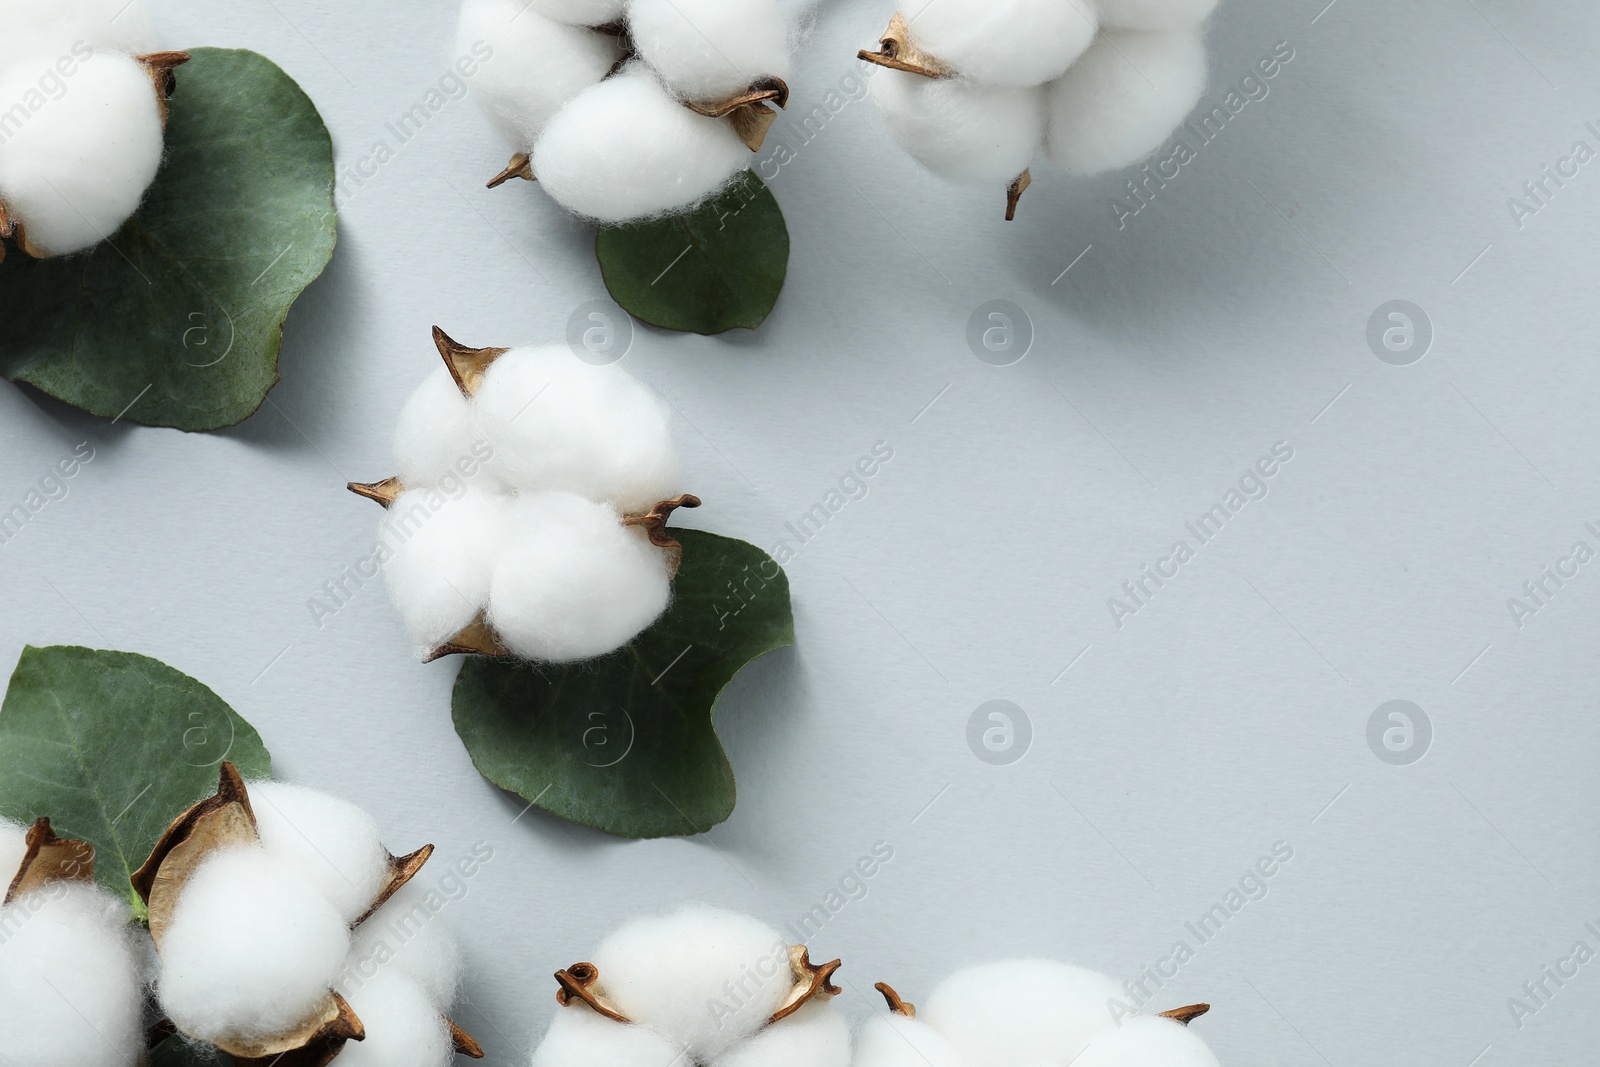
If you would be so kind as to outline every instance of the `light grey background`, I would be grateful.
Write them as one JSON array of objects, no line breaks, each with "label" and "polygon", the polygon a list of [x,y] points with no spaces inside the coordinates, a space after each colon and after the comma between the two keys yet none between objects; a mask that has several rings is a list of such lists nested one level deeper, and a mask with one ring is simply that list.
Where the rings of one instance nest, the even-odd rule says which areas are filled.
[{"label": "light grey background", "polygon": [[[751,666],[727,693],[720,727],[742,787],[734,817],[700,839],[625,843],[530,812],[476,775],[448,720],[454,661],[419,666],[376,584],[318,628],[306,602],[371,548],[378,512],[342,486],[391,474],[387,440],[400,402],[433,362],[430,324],[477,345],[560,339],[572,308],[603,293],[584,229],[529,186],[482,189],[507,155],[469,101],[450,105],[344,205],[336,258],[290,318],[280,387],[244,426],[208,436],[109,424],[0,385],[0,503],[8,505],[83,439],[97,457],[0,556],[0,663],[27,641],[139,650],[203,679],[259,727],[282,775],[347,794],[380,815],[397,850],[433,840],[447,859],[485,839],[496,855],[449,914],[471,957],[462,1022],[484,1039],[493,1065],[518,1064],[554,1006],[551,976],[627,915],[693,898],[726,902],[782,924],[799,918],[880,840],[895,856],[812,942],[822,959],[841,954],[851,1015],[877,1010],[871,982],[888,978],[914,1001],[957,965],[1014,954],[1046,954],[1135,977],[1281,840],[1294,856],[1160,994],[1153,1008],[1212,1001],[1200,1030],[1226,1064],[1574,1063],[1600,1041],[1600,962],[1591,962],[1519,1030],[1507,1002],[1600,924],[1595,561],[1519,629],[1506,602],[1600,523],[1596,436],[1600,160],[1590,164],[1520,229],[1506,203],[1600,121],[1599,8],[1571,0],[1226,0],[1211,28],[1211,106],[1281,40],[1296,56],[1216,142],[1120,231],[1109,203],[1127,175],[1073,182],[1040,165],[1015,224],[1000,221],[1000,191],[955,189],[921,172],[888,143],[869,103],[850,103],[773,183],[794,239],[787,291],[760,334],[708,339],[641,330],[626,364],[673,401],[701,525],[769,547],[879,439],[895,457],[790,565],[799,645]],[[152,0],[169,43],[247,45],[276,59],[314,96],[351,166],[446,72],[454,3]],[[1106,604],[1280,440],[1294,460],[1121,629]],[[824,9],[793,88],[799,111],[819,103],[888,18],[888,3],[840,0]],[[1380,362],[1364,339],[1370,313],[1395,298],[1420,304],[1436,331],[1427,357],[1406,368]],[[1023,307],[1036,338],[1020,364],[994,368],[968,350],[967,318],[993,298]],[[1394,698],[1423,707],[1435,731],[1425,759],[1393,767],[1368,750],[1368,717]],[[1002,698],[1031,717],[1032,749],[1010,767],[980,762],[965,742],[972,712]]]}]

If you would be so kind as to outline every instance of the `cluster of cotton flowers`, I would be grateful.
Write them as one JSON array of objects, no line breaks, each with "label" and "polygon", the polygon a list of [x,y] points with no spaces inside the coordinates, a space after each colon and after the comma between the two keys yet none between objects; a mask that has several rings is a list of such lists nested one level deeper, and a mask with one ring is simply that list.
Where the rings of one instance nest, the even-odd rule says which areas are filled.
[{"label": "cluster of cotton flowers", "polygon": [[894,18],[878,52],[861,52],[861,57],[890,68],[873,79],[873,97],[895,141],[927,168],[956,182],[1009,185],[1007,219],[1013,217],[1017,198],[1030,182],[1029,165],[1040,151],[1067,174],[1085,176],[1125,167],[1154,152],[1197,104],[1205,85],[1207,66],[1201,28],[1219,0],[905,0],[908,7]]},{"label": "cluster of cotton flowers", "polygon": [[139,0],[0,0],[0,152],[0,237],[12,237],[31,256],[65,255],[88,249],[111,235],[134,213],[157,172],[162,156],[167,94],[172,88],[172,68],[188,58],[183,53],[157,52],[151,21]]},{"label": "cluster of cotton flowers", "polygon": [[830,999],[838,990],[830,981],[839,961],[814,966],[802,946],[790,946],[776,930],[741,914],[696,906],[670,915],[634,920],[603,940],[590,961],[557,972],[559,1009],[532,1059],[532,1067],[678,1067],[689,1063],[713,1067],[850,1067],[849,1027]]},{"label": "cluster of cotton flowers", "polygon": [[491,187],[515,176],[537,180],[554,200],[576,214],[612,223],[683,211],[712,196],[745,168],[776,113],[766,105],[784,106],[799,15],[808,0],[464,0],[456,45],[458,54],[485,58],[473,86],[488,115],[517,154]]},{"label": "cluster of cotton flowers", "polygon": [[0,1064],[17,1067],[134,1067],[144,1055],[143,981],[127,904],[92,882],[93,850],[80,842],[63,842],[80,850],[56,860],[37,846],[54,840],[44,819],[31,831],[0,819],[0,879],[6,886],[0,919]]},{"label": "cluster of cotton flowers", "polygon": [[427,890],[416,878],[432,848],[394,858],[383,845],[376,823],[366,812],[343,800],[300,786],[274,782],[243,783],[233,766],[224,764],[219,792],[176,820],[134,883],[149,901],[151,932],[156,949],[155,990],[158,1005],[177,1032],[245,1060],[264,1062],[308,1047],[333,1054],[339,1067],[444,1067],[460,1051],[482,1054],[446,1017],[461,977],[461,957]]},{"label": "cluster of cotton flowers", "polygon": [[586,362],[564,344],[467,350],[435,328],[435,340],[446,363],[416,389],[401,412],[394,440],[398,476],[373,485],[352,484],[351,489],[386,504],[377,554],[392,599],[423,660],[453,652],[476,652],[546,662],[573,662],[612,652],[650,625],[667,607],[680,551],[663,529],[673,507],[700,503],[687,495],[671,499],[680,476],[665,403],[620,367]]},{"label": "cluster of cotton flowers", "polygon": [[1134,1014],[1126,1008],[1124,986],[1108,975],[1072,965],[1044,960],[1013,960],[982,964],[958,972],[937,986],[920,1012],[884,983],[877,984],[893,1010],[869,1021],[858,1034],[853,1067],[1213,1067],[1217,1067],[1216,1057],[1186,1023],[1208,1009],[1200,1004],[1159,1015]]}]

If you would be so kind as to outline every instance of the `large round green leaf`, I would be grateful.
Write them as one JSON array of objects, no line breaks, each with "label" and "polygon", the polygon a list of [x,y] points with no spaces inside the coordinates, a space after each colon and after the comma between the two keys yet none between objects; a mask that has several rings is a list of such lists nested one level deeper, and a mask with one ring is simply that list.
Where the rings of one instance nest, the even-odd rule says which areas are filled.
[{"label": "large round green leaf", "polygon": [[330,135],[311,101],[281,69],[253,51],[202,48],[179,70],[166,137],[166,160],[138,213],[111,238],[86,254],[35,262],[14,249],[0,266],[0,373],[96,414],[188,430],[208,430],[237,423],[255,411],[278,379],[277,360],[288,309],[330,259],[335,241],[334,168]]},{"label": "large round green leaf", "polygon": [[773,309],[786,278],[790,239],[781,210],[772,194],[753,172],[746,171],[723,193],[695,211],[627,225],[600,227],[595,246],[604,282],[616,302],[639,320],[669,329],[715,335],[737,327],[756,329]]},{"label": "large round green leaf", "polygon": [[628,838],[696,834],[729,817],[735,803],[735,777],[714,731],[714,711],[720,692],[744,665],[764,653],[794,643],[788,580],[776,562],[751,544],[700,531],[674,530],[685,551],[669,612],[627,646],[600,659],[564,666],[536,666],[504,660],[474,659],[464,664],[453,693],[453,721],[480,773],[498,785],[563,818]]},{"label": "large round green leaf", "polygon": [[60,836],[86,840],[96,847],[96,880],[128,898],[136,913],[143,910],[129,882],[172,819],[216,788],[220,763],[227,758],[248,778],[270,777],[270,757],[255,729],[202,683],[158,661],[131,653],[62,646],[39,648],[25,647],[0,709],[0,814],[26,824],[44,815]]}]

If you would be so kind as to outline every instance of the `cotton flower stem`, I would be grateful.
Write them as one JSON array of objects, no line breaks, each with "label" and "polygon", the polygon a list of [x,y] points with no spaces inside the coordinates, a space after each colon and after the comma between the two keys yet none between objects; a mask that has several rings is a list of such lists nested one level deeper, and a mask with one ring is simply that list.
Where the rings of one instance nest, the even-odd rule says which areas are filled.
[{"label": "cotton flower stem", "polygon": [[1173,1019],[1186,1026],[1190,1024],[1193,1020],[1207,1013],[1211,1006],[1206,1003],[1198,1003],[1157,1013],[1162,1017]]},{"label": "cotton flower stem", "polygon": [[93,880],[95,854],[93,846],[87,842],[60,838],[54,835],[49,818],[41,817],[27,832],[25,854],[17,872],[10,882],[3,903],[8,905],[19,896],[56,882]]},{"label": "cotton flower stem", "polygon": [[858,58],[882,66],[930,78],[949,77],[949,71],[940,61],[911,44],[908,23],[902,14],[897,12],[880,38],[880,51],[872,52],[863,49],[858,52]]},{"label": "cotton flower stem", "polygon": [[903,1000],[892,986],[885,982],[880,981],[874,984],[874,988],[883,995],[891,1012],[909,1018],[915,1018],[916,1008],[913,1003]]},{"label": "cotton flower stem", "polygon": [[1008,186],[1005,217],[1005,221],[1014,221],[1019,200],[1022,194],[1032,183],[1030,169],[1026,169]]}]

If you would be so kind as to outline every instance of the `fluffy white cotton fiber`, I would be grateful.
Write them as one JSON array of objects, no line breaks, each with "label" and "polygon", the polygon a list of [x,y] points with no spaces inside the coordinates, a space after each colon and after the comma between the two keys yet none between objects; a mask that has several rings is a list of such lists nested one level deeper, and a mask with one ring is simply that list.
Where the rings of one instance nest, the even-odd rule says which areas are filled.
[{"label": "fluffy white cotton fiber", "polygon": [[464,969],[461,953],[444,919],[437,914],[437,905],[430,907],[429,895],[433,892],[420,879],[406,883],[376,912],[355,930],[352,948],[341,990],[358,989],[368,976],[379,971],[394,970],[416,984],[436,1011],[443,1013],[454,999]]},{"label": "fluffy white cotton fiber", "polygon": [[[4,818],[0,818],[0,885],[8,886],[19,871],[27,850],[26,829],[20,825]],[[0,888],[0,897],[6,891]]]},{"label": "fluffy white cotton fiber", "polygon": [[385,512],[380,529],[380,544],[388,545],[391,553],[382,565],[389,594],[414,642],[418,656],[423,658],[469,624],[486,603],[492,572],[510,536],[508,497],[470,488],[451,499],[434,490],[410,490],[399,495]]},{"label": "fluffy white cotton fiber", "polygon": [[595,27],[613,23],[622,19],[626,5],[626,0],[524,0],[530,11],[554,20],[576,26]]},{"label": "fluffy white cotton fiber", "polygon": [[261,780],[248,786],[261,845],[269,857],[305,876],[349,924],[368,911],[389,877],[388,855],[376,821],[366,812],[348,801],[299,785]]},{"label": "fluffy white cotton fiber", "polygon": [[972,1067],[1022,1067],[1043,1062],[1069,1063],[1102,1032],[1114,1024],[1107,1005],[1111,999],[1123,997],[1122,986],[1108,975],[1068,964],[1044,960],[1016,960],[983,964],[960,971],[940,983],[919,1010],[918,1018],[942,1034]]},{"label": "fluffy white cotton fiber", "polygon": [[545,191],[571,212],[605,222],[616,223],[685,209],[716,193],[750,161],[751,154],[727,121],[696,114],[673,98],[647,67],[632,63],[622,72],[580,93],[549,122],[531,154],[533,170]]},{"label": "fluffy white cotton fiber", "polygon": [[[491,51],[488,58],[479,60],[479,71],[473,81],[473,91],[504,137],[519,150],[528,151],[552,116],[573,97],[603,79],[623,54],[614,37],[540,14],[541,3],[528,4],[527,0],[464,0],[458,27],[455,52],[460,56],[479,56],[484,45]],[[567,8],[600,6],[566,4]]]},{"label": "fluffy white cotton fiber", "polygon": [[629,26],[639,55],[672,91],[685,100],[711,102],[725,100],[746,90],[756,80],[766,76],[786,78],[790,75],[789,26],[777,0],[631,0],[628,11]]},{"label": "fluffy white cotton fiber", "polygon": [[1073,1062],[1073,1067],[1219,1067],[1216,1057],[1195,1032],[1177,1021],[1157,1016],[1141,1016],[1128,1019],[1097,1037],[1082,1055]]},{"label": "fluffy white cotton fiber", "polygon": [[885,1014],[872,1017],[857,1034],[854,1057],[855,1067],[971,1067],[950,1042],[925,1022],[898,1014]]},{"label": "fluffy white cotton fiber", "polygon": [[592,956],[606,990],[625,1016],[665,1034],[688,1049],[695,1062],[711,1061],[753,1034],[780,1005],[793,985],[785,942],[778,932],[750,917],[720,909],[694,906],[669,915],[633,920],[606,938]]},{"label": "fluffy white cotton fiber", "polygon": [[1211,15],[1218,5],[1218,0],[1097,0],[1103,24],[1107,27],[1152,30],[1180,29],[1197,27]]},{"label": "fluffy white cotton fiber", "polygon": [[1133,164],[1158,148],[1197,103],[1205,85],[1207,67],[1203,41],[1194,30],[1156,32],[1109,30],[1066,74],[1049,88],[1047,144],[1050,157],[1070,174],[1089,175]]},{"label": "fluffy white cotton fiber", "polygon": [[253,845],[216,852],[199,866],[182,889],[161,943],[156,989],[163,1010],[184,1033],[205,1039],[278,1037],[322,1007],[346,960],[351,941],[346,921],[310,880]]},{"label": "fluffy white cotton fiber", "polygon": [[455,1060],[452,1041],[444,1018],[417,985],[399,971],[383,971],[347,994],[347,1001],[364,1026],[365,1040],[347,1043],[334,1061],[340,1067],[449,1067]]},{"label": "fluffy white cotton fiber", "polygon": [[1098,29],[1098,16],[1088,0],[905,0],[902,6],[913,44],[955,72],[986,85],[1028,87],[1040,85],[1061,75],[1089,46]]},{"label": "fluffy white cotton fiber", "polygon": [[133,55],[155,52],[158,47],[150,17],[140,0],[0,0],[0,25],[5,31],[5,53],[0,58],[0,71],[9,72],[13,67],[30,69],[36,77],[64,57],[80,57],[84,50],[101,50]]},{"label": "fluffy white cotton fiber", "polygon": [[[48,254],[63,255],[87,249],[114,233],[134,212],[158,169],[163,149],[163,132],[158,100],[146,68],[131,58],[109,52],[96,54],[74,75],[69,91],[43,105],[0,144],[0,194],[12,216],[23,224],[31,246]],[[36,71],[21,68],[0,81],[0,110],[38,91]]]},{"label": "fluffy white cotton fiber", "polygon": [[[849,1027],[840,1011],[826,998],[815,998],[784,1019],[760,1030],[745,1041],[711,1062],[710,1067],[849,1067],[851,1055]],[[905,1067],[931,1067],[926,1062]]]},{"label": "fluffy white cotton fiber", "polygon": [[895,70],[882,70],[873,77],[871,90],[890,132],[906,151],[929,169],[952,180],[979,184],[1011,182],[1025,169],[1042,144],[1045,126],[1045,91],[1039,87],[1026,88],[986,86],[964,78],[930,78]]},{"label": "fluffy white cotton fiber", "polygon": [[394,450],[398,476],[408,488],[425,488],[439,485],[443,481],[471,471],[476,478],[476,462],[488,453],[478,438],[474,409],[445,368],[440,366],[427,376],[402,407],[394,437]]},{"label": "fluffy white cotton fiber", "polygon": [[678,492],[680,473],[671,441],[667,408],[655,394],[616,365],[595,366],[576,357],[566,345],[515,348],[490,365],[476,394],[480,430],[494,450],[490,470],[507,484],[521,488],[567,490],[612,503],[626,512],[641,512]]},{"label": "fluffy white cotton fiber", "polygon": [[549,1028],[532,1056],[532,1067],[694,1067],[694,1061],[686,1051],[647,1026],[617,1023],[582,1005],[571,1005],[557,1010]]},{"label": "fluffy white cotton fiber", "polygon": [[7,1067],[133,1067],[144,1056],[142,980],[129,933],[126,903],[90,884],[57,882],[23,895],[0,911],[0,1062]]},{"label": "fluffy white cotton fiber", "polygon": [[510,505],[508,524],[515,532],[496,564],[489,586],[488,619],[506,648],[521,658],[552,662],[573,662],[605,654],[628,642],[664,611],[670,598],[671,579],[668,555],[648,541],[641,529],[621,526],[621,515],[609,505],[566,492],[521,493]]}]

